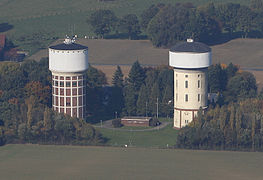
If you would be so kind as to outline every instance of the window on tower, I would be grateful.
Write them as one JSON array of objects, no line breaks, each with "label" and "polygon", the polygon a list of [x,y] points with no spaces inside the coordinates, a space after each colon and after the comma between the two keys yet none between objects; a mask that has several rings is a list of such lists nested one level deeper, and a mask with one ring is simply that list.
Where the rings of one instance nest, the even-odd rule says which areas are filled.
[{"label": "window on tower", "polygon": [[66,87],[70,87],[70,82],[66,82]]},{"label": "window on tower", "polygon": [[200,102],[200,94],[198,94],[198,102]]},{"label": "window on tower", "polygon": [[185,81],[185,88],[188,88],[188,81]]},{"label": "window on tower", "polygon": [[73,87],[76,87],[77,86],[77,82],[75,81],[73,81],[72,84]]},{"label": "window on tower", "polygon": [[185,75],[185,78],[188,78],[188,75]]},{"label": "window on tower", "polygon": [[185,97],[185,102],[188,102],[188,94],[186,94]]},{"label": "window on tower", "polygon": [[200,88],[200,80],[198,80],[198,88]]}]

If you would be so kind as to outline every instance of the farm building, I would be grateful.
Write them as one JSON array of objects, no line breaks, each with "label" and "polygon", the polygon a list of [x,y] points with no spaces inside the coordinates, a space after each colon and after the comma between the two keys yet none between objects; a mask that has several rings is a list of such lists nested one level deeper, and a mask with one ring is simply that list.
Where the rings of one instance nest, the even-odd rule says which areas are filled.
[{"label": "farm building", "polygon": [[121,124],[123,124],[125,126],[141,126],[146,127],[150,126],[150,121],[153,119],[150,117],[124,117],[122,118],[121,119]]},{"label": "farm building", "polygon": [[193,121],[200,107],[203,109],[206,109],[208,104],[208,87],[207,72],[208,68],[211,64],[211,48],[204,44],[203,43],[195,42],[191,39],[189,39],[185,42],[181,42],[172,47],[169,52],[169,65],[174,68],[174,128],[181,128]]}]

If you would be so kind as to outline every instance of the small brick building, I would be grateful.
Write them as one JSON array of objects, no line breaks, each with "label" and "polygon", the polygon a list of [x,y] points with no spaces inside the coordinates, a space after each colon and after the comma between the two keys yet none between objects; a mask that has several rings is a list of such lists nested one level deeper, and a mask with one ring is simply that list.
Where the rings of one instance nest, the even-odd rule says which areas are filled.
[{"label": "small brick building", "polygon": [[139,126],[146,127],[150,126],[150,121],[153,119],[150,117],[124,117],[122,118],[121,119],[121,124],[123,124],[125,126]]}]

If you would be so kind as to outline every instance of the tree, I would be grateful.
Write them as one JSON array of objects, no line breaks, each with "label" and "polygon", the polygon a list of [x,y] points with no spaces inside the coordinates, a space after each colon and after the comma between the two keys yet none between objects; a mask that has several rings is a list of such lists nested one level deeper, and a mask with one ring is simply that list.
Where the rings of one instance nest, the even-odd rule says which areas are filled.
[{"label": "tree", "polygon": [[130,116],[132,116],[136,115],[136,106],[137,98],[138,98],[135,90],[133,86],[131,85],[127,85],[126,87],[125,85],[124,92],[124,102],[125,104],[124,113]]},{"label": "tree", "polygon": [[236,72],[238,71],[238,67],[237,66],[232,64],[231,62],[227,67],[226,70],[227,78],[228,80],[234,76],[235,76]]},{"label": "tree", "polygon": [[134,87],[135,92],[138,92],[141,86],[144,82],[145,78],[145,74],[144,69],[143,69],[138,61],[137,61],[135,62],[134,62],[129,73],[128,78],[127,80],[129,84],[133,87]]},{"label": "tree", "polygon": [[[137,110],[137,115],[144,116],[148,116],[149,107],[149,99],[148,100],[149,91],[144,84],[143,84],[140,89],[137,102],[136,104]],[[146,107],[147,105],[148,107],[147,107],[148,109],[146,109]]]},{"label": "tree", "polygon": [[146,30],[148,26],[148,25],[151,20],[160,10],[162,8],[166,5],[163,4],[162,3],[155,5],[155,4],[150,6],[150,7],[142,12],[141,17],[141,25],[142,29]]},{"label": "tree", "polygon": [[161,110],[160,112],[164,115],[168,117],[171,117],[173,112],[173,90],[171,86],[167,85],[164,91],[164,92],[161,103],[160,110]]},{"label": "tree", "polygon": [[256,15],[249,7],[245,6],[241,6],[238,11],[237,13],[238,19],[238,24],[237,24],[239,29],[243,32],[245,38],[247,38],[248,34],[249,33],[250,33],[253,28],[254,24],[254,20],[256,16]]},{"label": "tree", "polygon": [[232,33],[236,31],[237,30],[238,18],[238,11],[240,7],[240,4],[226,3],[225,3],[217,6],[216,10],[216,14],[219,19],[223,25],[224,30],[228,32],[230,37],[232,37]]},{"label": "tree", "polygon": [[116,70],[113,76],[112,82],[113,86],[121,88],[123,88],[124,84],[123,83],[123,74],[121,69],[119,65],[118,65]]},{"label": "tree", "polygon": [[256,82],[255,78],[253,74],[249,72],[242,72],[240,73],[239,73],[233,77],[228,81],[225,96],[226,96],[225,98],[227,102],[233,101],[237,101],[239,99],[250,98],[255,97],[257,93],[257,89]]},{"label": "tree", "polygon": [[263,7],[263,3],[262,0],[250,0],[250,8],[255,11],[261,11]]},{"label": "tree", "polygon": [[89,66],[89,67],[86,73],[87,77],[87,87],[90,88],[100,87],[107,84],[107,80],[105,75],[102,71],[97,69],[90,65]]},{"label": "tree", "polygon": [[134,14],[127,14],[129,15],[125,15],[121,20],[120,18],[119,26],[120,32],[127,33],[129,37],[129,39],[133,39],[137,37],[139,33],[140,34],[141,33],[140,28],[139,21],[136,15]]},{"label": "tree", "polygon": [[94,30],[94,32],[95,34],[100,36],[103,38],[105,34],[106,34],[110,33],[113,28],[115,27],[115,23],[117,19],[117,18],[114,13],[110,10],[98,10],[96,11],[90,15],[89,20],[88,18],[88,23],[90,23]]},{"label": "tree", "polygon": [[[161,94],[160,94],[160,88],[159,88],[159,84],[156,82],[153,85],[150,91],[150,96],[149,96],[149,109],[151,114],[152,114],[153,117],[155,114],[156,118],[158,118],[159,114],[157,114],[157,103],[158,103],[158,106],[160,105],[160,102],[161,102]],[[159,110],[159,107],[158,107],[158,110]],[[158,101],[158,102],[157,102]],[[158,113],[159,113],[159,112]],[[158,115],[158,116],[157,116]]]},{"label": "tree", "polygon": [[208,88],[210,93],[215,93],[224,91],[226,86],[227,80],[226,72],[223,70],[220,64],[215,64],[217,65],[213,65],[208,68]]}]

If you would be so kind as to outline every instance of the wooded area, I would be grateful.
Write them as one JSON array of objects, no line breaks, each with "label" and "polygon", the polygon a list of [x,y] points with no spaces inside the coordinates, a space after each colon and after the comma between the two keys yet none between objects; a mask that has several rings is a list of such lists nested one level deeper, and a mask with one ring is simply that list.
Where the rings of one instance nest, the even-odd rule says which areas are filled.
[{"label": "wooded area", "polygon": [[251,0],[250,5],[248,6],[232,3],[227,3],[215,4],[211,3],[195,7],[192,3],[178,3],[174,6],[169,4],[155,4],[143,11],[139,18],[134,14],[128,14],[119,18],[110,10],[98,10],[91,14],[87,22],[90,23],[93,28],[94,32],[98,37],[105,38],[125,38],[134,39],[147,38],[139,35],[143,32],[152,42],[154,46],[161,47],[159,46],[169,47],[173,45],[178,41],[184,40],[188,38],[192,38],[198,41],[210,44],[217,44],[236,38],[263,38],[263,4],[261,0]]}]

